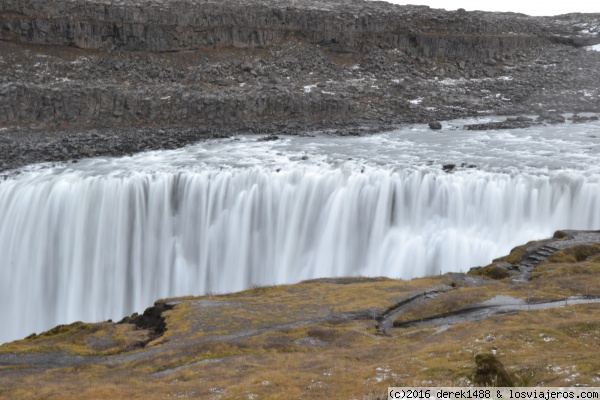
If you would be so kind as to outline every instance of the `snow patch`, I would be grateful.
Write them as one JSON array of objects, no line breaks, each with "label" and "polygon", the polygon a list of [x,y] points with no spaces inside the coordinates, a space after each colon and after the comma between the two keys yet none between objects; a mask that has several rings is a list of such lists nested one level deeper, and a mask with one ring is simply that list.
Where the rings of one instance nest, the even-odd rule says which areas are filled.
[{"label": "snow patch", "polygon": [[447,78],[440,81],[439,80],[439,84],[447,86],[454,86],[458,84],[462,84],[466,82],[467,81],[463,78],[457,79],[453,79]]},{"label": "snow patch", "polygon": [[310,85],[304,86],[304,93],[310,93],[312,90],[313,89],[317,87],[316,83],[315,85]]},{"label": "snow patch", "polygon": [[575,378],[579,377],[581,375],[578,373],[574,373],[576,374],[573,374],[569,377],[562,380],[565,382],[571,382],[575,380]]},{"label": "snow patch", "polygon": [[380,367],[376,368],[377,373],[375,377],[375,381],[378,383],[379,383],[387,379],[388,377],[388,372],[391,370],[388,368],[378,368]]},{"label": "snow patch", "polygon": [[549,337],[544,334],[545,333],[540,333],[539,335],[545,343],[546,342],[556,341],[557,339],[553,337]]},{"label": "snow patch", "polygon": [[600,44],[599,44],[592,46],[587,46],[588,50],[593,51],[600,51]]}]

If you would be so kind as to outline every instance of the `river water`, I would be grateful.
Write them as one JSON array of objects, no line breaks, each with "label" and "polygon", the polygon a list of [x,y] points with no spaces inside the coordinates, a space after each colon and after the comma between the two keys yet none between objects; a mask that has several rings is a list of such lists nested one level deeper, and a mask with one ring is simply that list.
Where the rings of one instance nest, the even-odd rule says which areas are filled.
[{"label": "river water", "polygon": [[[258,142],[255,135],[208,141],[177,150],[146,152],[129,157],[85,159],[77,163],[31,166],[0,180],[0,343],[45,330],[62,323],[119,319],[135,311],[140,312],[159,298],[235,291],[258,285],[291,283],[310,278],[344,276],[384,276],[406,279],[484,265],[521,243],[550,236],[557,229],[600,229],[600,123],[566,124],[525,129],[473,132],[459,129],[471,119],[446,122],[442,131],[433,131],[424,125],[409,126],[399,130],[366,137],[282,137],[279,141]],[[457,164],[453,173],[442,172],[442,164]],[[481,117],[477,123],[495,120]]]}]

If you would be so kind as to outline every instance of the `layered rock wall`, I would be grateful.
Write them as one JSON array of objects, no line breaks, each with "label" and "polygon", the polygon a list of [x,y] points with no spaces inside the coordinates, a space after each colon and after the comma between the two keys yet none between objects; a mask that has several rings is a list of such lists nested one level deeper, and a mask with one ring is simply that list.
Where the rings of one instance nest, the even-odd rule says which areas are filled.
[{"label": "layered rock wall", "polygon": [[280,123],[321,126],[392,124],[454,118],[487,112],[510,113],[565,108],[577,111],[599,110],[600,94],[590,89],[598,86],[597,54],[577,47],[600,41],[600,28],[597,16],[576,14],[555,18],[530,17],[520,14],[436,10],[421,6],[401,6],[377,1],[351,0],[1,0],[0,5],[0,131],[18,128],[41,130],[140,127],[210,125],[228,132],[228,127],[245,130],[261,125],[269,132]]},{"label": "layered rock wall", "polygon": [[176,86],[164,88],[158,95],[156,90],[152,93],[142,90],[124,91],[118,85],[109,87],[72,85],[67,88],[42,86],[27,84],[0,85],[0,120],[12,125],[43,123],[77,126],[131,126],[159,124],[208,124],[212,125],[241,124],[263,121],[288,120],[308,121],[325,119],[338,120],[350,116],[357,108],[349,101],[333,95],[324,95],[320,93],[299,94],[283,91],[275,93],[255,91],[206,91],[199,87],[189,87],[184,89]]},{"label": "layered rock wall", "polygon": [[303,2],[264,2],[248,3],[227,1],[218,3],[182,1],[153,2],[148,0],[140,2],[122,1],[117,3],[98,1],[60,1],[7,0],[0,4],[0,39],[18,42],[73,46],[85,49],[122,48],[127,50],[161,52],[190,50],[209,47],[261,48],[276,45],[286,40],[298,39],[342,52],[358,52],[370,47],[395,48],[420,56],[457,58],[474,57],[488,58],[500,54],[509,54],[546,42],[532,28],[500,20],[497,24],[486,24],[481,16],[464,13],[450,13],[442,17],[421,8],[403,8],[391,5],[379,6],[360,1],[354,2],[333,1],[319,7],[319,3]]}]

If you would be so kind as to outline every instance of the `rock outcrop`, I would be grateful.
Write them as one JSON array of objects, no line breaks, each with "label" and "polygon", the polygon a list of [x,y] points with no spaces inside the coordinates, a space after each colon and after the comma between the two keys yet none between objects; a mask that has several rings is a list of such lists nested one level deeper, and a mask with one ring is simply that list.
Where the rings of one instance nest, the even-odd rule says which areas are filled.
[{"label": "rock outcrop", "polygon": [[174,1],[132,0],[116,2],[55,0],[44,2],[33,0],[4,1],[0,8],[2,15],[2,28],[0,38],[13,41],[77,47],[84,49],[101,49],[116,47],[134,51],[180,51],[212,47],[261,48],[277,45],[292,38],[328,47],[336,51],[349,52],[363,51],[369,48],[397,49],[421,56],[458,58],[473,57],[488,58],[530,48],[545,41],[539,26],[528,24],[525,17],[516,15],[494,17],[493,23],[489,22],[490,15],[461,12],[448,13],[431,10],[425,7],[402,7],[389,4],[360,1],[331,0],[326,2],[307,0],[299,2],[265,1]]},{"label": "rock outcrop", "polygon": [[[0,3],[0,135],[22,138],[25,131],[32,137],[49,132],[77,132],[90,129],[120,129],[123,136],[126,129],[189,129],[201,126],[203,131],[285,133],[333,128],[344,134],[361,134],[357,128],[368,125],[370,130],[406,123],[437,121],[486,113],[513,114],[600,111],[599,70],[600,53],[580,47],[600,42],[597,15],[574,14],[557,17],[530,17],[521,14],[450,11],[361,0],[295,1],[266,0],[184,1],[124,0],[117,2],[98,0],[5,0]],[[37,154],[37,149],[3,148],[5,154]],[[6,156],[0,163],[0,169],[23,165],[21,161]],[[116,154],[140,150],[137,145],[110,150]],[[45,156],[28,162],[57,159]],[[164,142],[159,134],[151,142]],[[140,148],[155,148],[150,142]],[[67,149],[70,157],[79,152]],[[554,123],[552,117],[540,123]]]},{"label": "rock outcrop", "polygon": [[511,387],[515,386],[513,380],[509,375],[504,366],[496,356],[492,354],[478,354],[475,358],[477,368],[474,380],[479,386],[506,387]]}]

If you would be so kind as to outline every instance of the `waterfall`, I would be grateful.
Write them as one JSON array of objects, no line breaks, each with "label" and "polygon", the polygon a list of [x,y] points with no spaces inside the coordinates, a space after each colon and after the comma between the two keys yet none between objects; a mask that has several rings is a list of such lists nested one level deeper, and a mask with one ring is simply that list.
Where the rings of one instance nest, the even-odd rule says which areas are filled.
[{"label": "waterfall", "polygon": [[0,182],[0,321],[0,343],[77,320],[94,321],[117,319],[151,305],[156,299],[173,296],[235,291],[258,285],[289,283],[311,278],[358,275],[409,278],[462,270],[486,263],[528,240],[550,236],[555,229],[598,229],[600,225],[600,182],[594,178],[566,172],[543,176],[472,171],[450,174],[423,168],[372,168],[365,171],[319,166],[298,167],[279,170],[258,166],[249,168],[224,168],[119,174],[86,174],[74,170],[30,172]]}]

